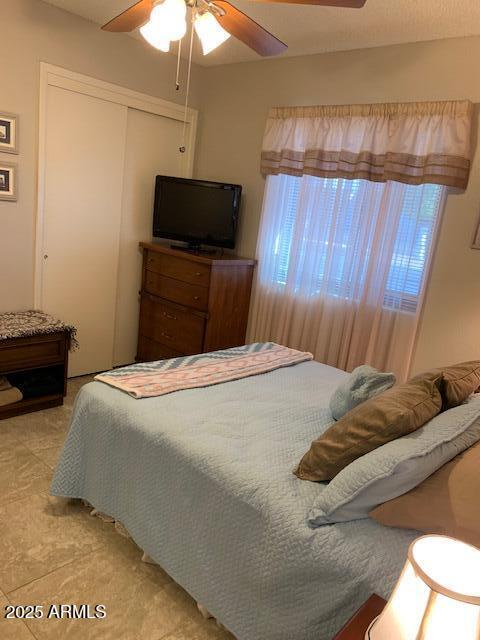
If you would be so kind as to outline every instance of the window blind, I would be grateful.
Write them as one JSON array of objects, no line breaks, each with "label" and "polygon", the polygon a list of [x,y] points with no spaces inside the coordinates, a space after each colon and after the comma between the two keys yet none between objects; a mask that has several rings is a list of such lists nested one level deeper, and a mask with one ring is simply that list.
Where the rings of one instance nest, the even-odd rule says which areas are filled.
[{"label": "window blind", "polygon": [[283,175],[268,177],[265,210],[271,204],[275,207],[276,229],[266,239],[271,238],[271,247],[266,246],[262,260],[272,260],[266,269],[260,264],[259,279],[303,297],[317,297],[321,295],[348,300],[358,301],[363,297],[370,272],[379,268],[383,269],[383,307],[415,313],[422,288],[444,190],[444,186],[429,184],[416,186],[397,183],[375,183],[363,180],[328,179],[309,176],[298,177]]}]

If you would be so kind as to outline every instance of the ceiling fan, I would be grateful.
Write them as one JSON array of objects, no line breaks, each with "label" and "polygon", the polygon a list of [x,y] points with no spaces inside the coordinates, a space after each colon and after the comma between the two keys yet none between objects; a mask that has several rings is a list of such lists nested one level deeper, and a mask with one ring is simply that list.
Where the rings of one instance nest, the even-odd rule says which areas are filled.
[{"label": "ceiling fan", "polygon": [[[262,56],[274,56],[286,50],[288,46],[244,13],[235,7],[227,0],[140,0],[102,27],[104,31],[119,32],[130,32],[139,27],[143,36],[151,45],[163,51],[169,51],[170,41],[181,41],[186,32],[186,10],[187,6],[193,9],[192,19],[195,30],[201,41],[204,55],[215,49],[232,35]],[[259,0],[261,1],[349,8],[362,8],[367,0]]]},{"label": "ceiling fan", "polygon": [[[130,32],[139,28],[142,36],[154,47],[168,53],[171,41],[178,41],[178,55],[175,87],[179,90],[180,65],[182,41],[187,31],[186,11],[187,7],[191,8],[191,25],[190,36],[182,137],[182,142],[178,151],[184,155],[186,148],[185,141],[194,31],[201,41],[204,56],[210,53],[233,35],[261,56],[273,56],[279,54],[287,49],[287,45],[281,41],[244,13],[231,4],[228,0],[140,0],[104,25],[103,30],[113,32]],[[351,8],[362,8],[367,0],[261,0],[259,1]]]}]

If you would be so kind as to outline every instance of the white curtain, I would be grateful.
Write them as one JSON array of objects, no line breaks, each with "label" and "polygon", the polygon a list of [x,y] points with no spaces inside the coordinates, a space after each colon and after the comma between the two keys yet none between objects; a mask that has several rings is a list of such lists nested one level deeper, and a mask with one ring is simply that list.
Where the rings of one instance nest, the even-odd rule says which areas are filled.
[{"label": "white curtain", "polygon": [[261,167],[263,175],[289,174],[298,176],[307,174],[319,177],[334,177],[385,182],[389,180],[411,184],[433,183],[462,189],[466,188],[470,170],[472,103],[468,101],[444,101],[437,102],[403,103],[302,107],[280,107],[271,109],[267,122],[262,146]]},{"label": "white curtain", "polygon": [[428,271],[446,188],[435,184],[410,185],[389,181],[384,183],[338,178],[333,179],[304,175],[300,177],[281,175],[268,175],[257,251],[258,267],[256,287],[249,329],[249,340],[271,340],[313,353],[316,360],[346,370],[367,362],[385,371],[394,371],[400,380],[408,374]]},{"label": "white curtain", "polygon": [[261,169],[267,180],[257,254],[259,266],[249,331],[250,340],[271,340],[312,352],[317,360],[347,370],[364,363],[395,372],[400,380],[408,376],[437,227],[447,187],[463,189],[467,186],[470,168],[472,105],[469,101],[434,102],[273,108],[268,117],[262,148]]}]

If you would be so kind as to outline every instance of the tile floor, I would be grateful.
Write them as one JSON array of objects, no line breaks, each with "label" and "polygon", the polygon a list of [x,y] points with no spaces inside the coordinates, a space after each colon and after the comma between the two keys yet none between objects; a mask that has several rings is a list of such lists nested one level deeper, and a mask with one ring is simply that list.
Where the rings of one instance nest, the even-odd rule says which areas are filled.
[{"label": "tile floor", "polygon": [[[0,639],[9,640],[234,640],[230,634],[216,626],[215,621],[203,619],[189,595],[172,581],[159,567],[141,563],[141,552],[134,543],[118,534],[112,525],[89,515],[89,510],[78,503],[66,503],[48,498],[49,484],[67,429],[75,395],[90,377],[70,379],[68,395],[63,406],[0,421]],[[88,620],[46,619],[21,621],[3,619],[7,604],[42,604],[45,612],[53,604],[105,604],[108,616],[102,620]]]}]

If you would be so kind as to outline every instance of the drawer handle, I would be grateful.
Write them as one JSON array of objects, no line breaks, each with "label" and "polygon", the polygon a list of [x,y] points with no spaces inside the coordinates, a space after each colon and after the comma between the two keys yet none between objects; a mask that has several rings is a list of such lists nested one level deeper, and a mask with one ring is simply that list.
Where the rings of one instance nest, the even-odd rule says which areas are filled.
[{"label": "drawer handle", "polygon": [[150,263],[154,262],[154,258],[148,258],[148,262]]},{"label": "drawer handle", "polygon": [[174,338],[170,335],[164,332],[161,332],[161,336],[169,340],[173,340]]},{"label": "drawer handle", "polygon": [[201,272],[196,272],[195,275],[197,276],[201,276],[202,275]]},{"label": "drawer handle", "polygon": [[177,317],[166,312],[163,312],[164,317],[169,318],[167,319],[177,320]]},{"label": "drawer handle", "polygon": [[201,299],[200,298],[199,296],[194,296],[193,299],[197,301]]}]

